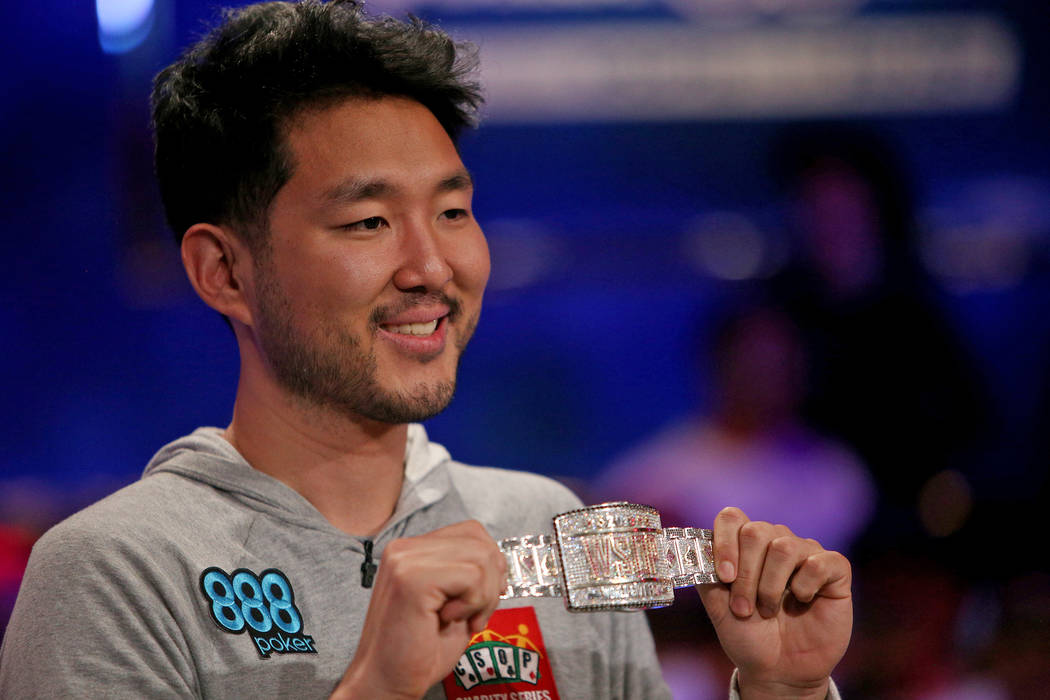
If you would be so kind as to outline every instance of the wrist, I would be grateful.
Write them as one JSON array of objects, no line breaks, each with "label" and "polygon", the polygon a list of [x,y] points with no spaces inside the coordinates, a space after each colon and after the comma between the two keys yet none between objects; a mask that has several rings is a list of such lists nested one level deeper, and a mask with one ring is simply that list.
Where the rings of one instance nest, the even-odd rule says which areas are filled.
[{"label": "wrist", "polygon": [[341,682],[329,697],[329,700],[362,700],[367,698],[367,700],[419,700],[419,697],[395,693],[384,693],[373,688],[368,688],[361,686],[357,686],[351,683]]},{"label": "wrist", "polygon": [[395,690],[381,688],[379,684],[366,677],[359,667],[350,666],[328,700],[419,700],[423,693],[416,695],[399,692]]},{"label": "wrist", "polygon": [[830,688],[830,677],[810,682],[789,682],[752,678],[737,669],[736,679],[740,700],[825,700],[828,696]]}]

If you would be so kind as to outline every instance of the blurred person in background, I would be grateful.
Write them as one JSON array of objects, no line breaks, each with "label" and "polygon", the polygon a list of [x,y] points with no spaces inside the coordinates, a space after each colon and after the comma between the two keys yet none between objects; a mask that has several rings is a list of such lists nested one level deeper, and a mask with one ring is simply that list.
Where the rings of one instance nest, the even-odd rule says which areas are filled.
[{"label": "blurred person in background", "polygon": [[951,499],[927,498],[932,510],[920,517],[919,500],[924,488],[957,481],[933,478],[948,473],[961,480],[988,427],[987,395],[976,368],[935,303],[933,286],[917,258],[913,195],[907,174],[888,145],[868,130],[835,124],[788,128],[774,151],[773,166],[791,202],[791,217],[800,252],[796,264],[774,281],[775,293],[802,332],[812,353],[811,389],[802,410],[812,425],[852,446],[870,470],[878,487],[879,506],[865,542],[878,551],[915,536],[950,534],[961,527],[966,514],[953,513]]},{"label": "blurred person in background", "polygon": [[[874,512],[875,494],[872,480],[858,457],[844,444],[819,433],[808,426],[799,411],[808,387],[808,353],[798,328],[784,312],[771,305],[748,303],[738,305],[715,326],[710,342],[696,341],[696,360],[714,385],[711,410],[685,417],[630,450],[590,483],[592,501],[624,499],[657,507],[665,527],[711,521],[728,502],[748,512],[765,512],[771,521],[785,524],[800,536],[814,538],[839,551],[847,552]],[[721,681],[727,671],[708,623],[696,611],[696,599],[686,593],[670,609],[649,612],[661,665],[676,700],[709,700],[724,696]]]},{"label": "blurred person in background", "polygon": [[863,531],[874,508],[875,493],[872,481],[862,462],[846,444],[828,437],[809,427],[799,411],[808,388],[809,354],[798,328],[784,312],[767,305],[742,305],[716,325],[709,348],[697,347],[697,361],[709,367],[714,401],[709,411],[685,417],[626,453],[592,481],[592,490],[599,501],[618,497],[652,505],[660,510],[665,526],[711,521],[728,502],[750,512],[765,512],[771,520],[789,525],[799,536],[816,538],[837,551],[848,552],[855,538]]},{"label": "blurred person in background", "polygon": [[860,586],[859,641],[845,664],[851,696],[859,698],[1002,700],[1002,687],[973,670],[955,638],[963,619],[963,602],[974,592],[974,548],[980,550],[987,519],[976,507],[968,479],[993,431],[990,398],[975,364],[939,307],[936,288],[918,257],[913,184],[893,148],[877,134],[860,126],[817,124],[788,128],[774,151],[772,166],[790,203],[790,221],[799,253],[794,264],[773,281],[773,288],[812,349],[812,387],[802,413],[817,428],[851,444],[869,468],[877,487],[878,505],[870,524],[854,549]]}]

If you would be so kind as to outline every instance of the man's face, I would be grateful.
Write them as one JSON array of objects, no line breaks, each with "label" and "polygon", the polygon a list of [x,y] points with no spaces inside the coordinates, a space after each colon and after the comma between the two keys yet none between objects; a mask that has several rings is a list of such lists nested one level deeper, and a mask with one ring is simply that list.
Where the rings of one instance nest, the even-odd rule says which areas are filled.
[{"label": "man's face", "polygon": [[350,415],[394,424],[421,420],[442,411],[453,395],[458,360],[476,326],[489,269],[488,249],[482,233],[472,214],[472,183],[451,141],[432,113],[417,102],[401,98],[351,99],[298,116],[285,134],[295,173],[274,198],[269,214],[269,244],[255,258],[257,343],[280,384],[302,401]]}]

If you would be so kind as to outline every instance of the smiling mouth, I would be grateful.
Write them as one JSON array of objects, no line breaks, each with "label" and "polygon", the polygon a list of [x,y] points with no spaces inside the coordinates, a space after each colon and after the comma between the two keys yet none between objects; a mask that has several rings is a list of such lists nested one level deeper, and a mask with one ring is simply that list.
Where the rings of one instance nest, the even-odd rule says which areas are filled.
[{"label": "smiling mouth", "polygon": [[416,336],[428,336],[433,334],[436,330],[443,317],[424,323],[414,323],[395,325],[382,325],[381,327],[388,332],[405,335]]},{"label": "smiling mouth", "polygon": [[443,332],[443,328],[453,322],[461,314],[461,301],[442,292],[431,292],[415,297],[406,298],[399,303],[375,308],[371,316],[372,327],[386,333],[404,338],[429,338]]}]

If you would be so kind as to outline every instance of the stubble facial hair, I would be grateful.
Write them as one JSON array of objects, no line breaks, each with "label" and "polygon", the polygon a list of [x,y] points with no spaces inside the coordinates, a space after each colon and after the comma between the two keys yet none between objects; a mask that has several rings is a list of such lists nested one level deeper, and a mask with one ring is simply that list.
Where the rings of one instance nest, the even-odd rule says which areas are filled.
[{"label": "stubble facial hair", "polygon": [[[326,319],[315,328],[304,329],[297,325],[290,299],[279,283],[269,261],[264,257],[255,264],[256,278],[260,281],[258,330],[263,352],[278,382],[293,396],[309,406],[339,412],[354,418],[362,417],[389,424],[399,424],[422,421],[440,413],[451,401],[455,388],[455,372],[450,380],[429,384],[418,384],[408,393],[383,389],[378,382],[378,365],[374,350],[364,350],[362,341],[348,329]],[[463,312],[459,300],[439,292],[409,293],[396,308],[378,307],[370,315],[368,333],[378,333],[380,319],[420,304],[437,302],[445,304],[451,309],[446,323],[452,324]],[[457,365],[477,323],[476,315],[465,325],[463,334],[454,345]]]}]

